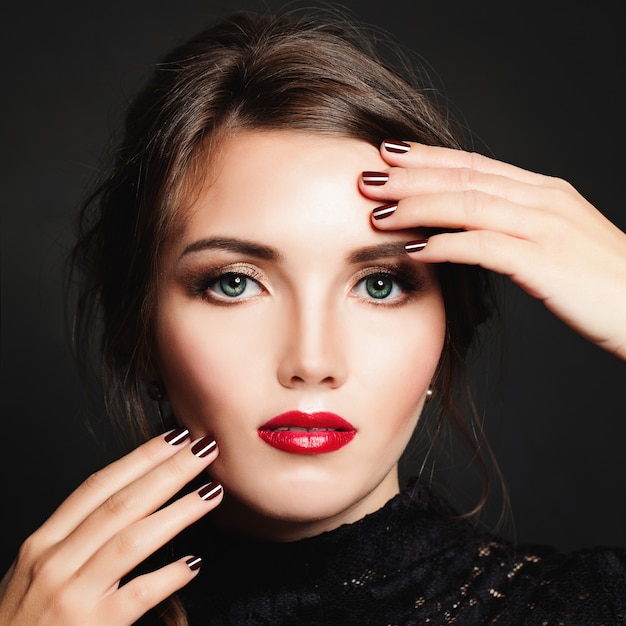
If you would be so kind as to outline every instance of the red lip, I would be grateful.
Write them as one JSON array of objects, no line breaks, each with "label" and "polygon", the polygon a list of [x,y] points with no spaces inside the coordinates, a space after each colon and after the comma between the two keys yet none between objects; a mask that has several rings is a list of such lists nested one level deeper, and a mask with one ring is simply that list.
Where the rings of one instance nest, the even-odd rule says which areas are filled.
[{"label": "red lip", "polygon": [[[271,446],[282,451],[299,454],[321,454],[335,451],[350,443],[356,434],[356,429],[348,422],[335,414],[327,412],[305,413],[298,411],[289,411],[273,418],[258,428],[259,437]],[[305,430],[286,430],[288,429],[307,429]]]}]

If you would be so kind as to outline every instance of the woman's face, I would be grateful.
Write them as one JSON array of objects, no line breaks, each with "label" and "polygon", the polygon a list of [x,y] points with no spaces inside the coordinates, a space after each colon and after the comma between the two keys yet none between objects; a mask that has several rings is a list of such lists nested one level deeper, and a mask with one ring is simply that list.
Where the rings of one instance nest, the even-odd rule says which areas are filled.
[{"label": "woman's face", "polygon": [[386,169],[376,149],[363,141],[291,132],[266,131],[239,133],[226,140],[190,210],[181,216],[182,234],[166,246],[155,323],[158,374],[163,381],[177,419],[197,437],[208,434],[216,438],[221,453],[209,472],[224,485],[227,496],[216,517],[247,532],[285,540],[312,535],[355,520],[379,508],[398,492],[397,463],[415,427],[444,343],[445,317],[441,294],[432,268],[409,260],[402,245],[416,233],[375,231],[368,216],[376,204],[359,194],[357,182],[360,171]]}]

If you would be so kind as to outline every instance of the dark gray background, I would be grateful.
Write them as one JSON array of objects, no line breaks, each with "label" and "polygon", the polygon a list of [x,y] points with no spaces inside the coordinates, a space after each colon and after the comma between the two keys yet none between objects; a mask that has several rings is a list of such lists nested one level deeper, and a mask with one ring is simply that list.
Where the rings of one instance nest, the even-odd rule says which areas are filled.
[{"label": "dark gray background", "polygon": [[[87,2],[26,3],[4,22],[2,181],[2,486],[3,570],[20,543],[87,474],[103,464],[113,452],[102,447],[108,431],[97,426],[98,443],[91,438],[84,423],[87,412],[68,348],[62,315],[62,262],[71,240],[70,222],[128,97],[161,53],[201,27],[211,15],[263,6],[256,2],[148,1],[95,1]],[[469,3],[364,0],[352,6],[358,18],[389,30],[428,62],[433,80],[449,99],[453,113],[473,132],[477,150],[530,169],[566,178],[622,229],[626,229],[624,202],[623,59],[618,4],[588,3],[560,11],[546,3]],[[626,544],[626,398],[626,364],[586,343],[518,289],[508,288],[503,359],[492,356],[477,367],[482,410],[510,490],[518,540],[547,543],[567,550],[597,544]]]}]

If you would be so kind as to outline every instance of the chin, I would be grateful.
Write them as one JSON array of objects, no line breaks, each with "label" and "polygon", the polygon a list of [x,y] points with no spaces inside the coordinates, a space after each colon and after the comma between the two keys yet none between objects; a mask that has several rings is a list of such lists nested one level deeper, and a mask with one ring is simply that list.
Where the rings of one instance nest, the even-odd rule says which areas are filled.
[{"label": "chin", "polygon": [[223,509],[224,521],[246,533],[274,540],[289,541],[315,535],[355,521],[380,508],[396,493],[395,482],[389,480],[389,485],[384,485],[385,479],[374,479],[369,483],[361,479],[353,483],[345,475],[340,479],[335,476],[320,476],[296,477],[292,475],[258,483],[253,490],[238,491],[237,485],[224,481],[226,500],[218,509]]},{"label": "chin", "polygon": [[342,516],[346,510],[351,508],[354,500],[347,495],[343,497],[337,494],[329,494],[327,489],[308,488],[300,490],[298,494],[273,499],[267,502],[260,513],[268,517],[282,521],[298,523],[317,522]]}]

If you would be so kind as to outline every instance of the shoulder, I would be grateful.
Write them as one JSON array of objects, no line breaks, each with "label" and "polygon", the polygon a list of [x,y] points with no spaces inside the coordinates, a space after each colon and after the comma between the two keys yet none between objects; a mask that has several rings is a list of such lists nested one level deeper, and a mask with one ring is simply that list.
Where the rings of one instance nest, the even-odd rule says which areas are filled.
[{"label": "shoulder", "polygon": [[413,560],[405,570],[410,572],[414,592],[417,596],[411,617],[430,623],[493,624],[523,626],[539,626],[563,624],[569,626],[626,626],[626,549],[602,547],[565,553],[548,546],[536,545],[515,545],[458,516],[448,504],[431,492],[413,488],[409,493],[409,504],[403,507],[405,544],[413,547],[408,552]]},{"label": "shoulder", "polygon": [[626,550],[605,548],[598,548],[569,553],[561,553],[549,547],[535,546],[514,548],[506,542],[492,540],[480,542],[477,548],[474,567],[475,583],[471,588],[477,602],[491,605],[495,623],[532,625],[560,623],[590,626],[599,625],[612,626],[626,623]]}]

